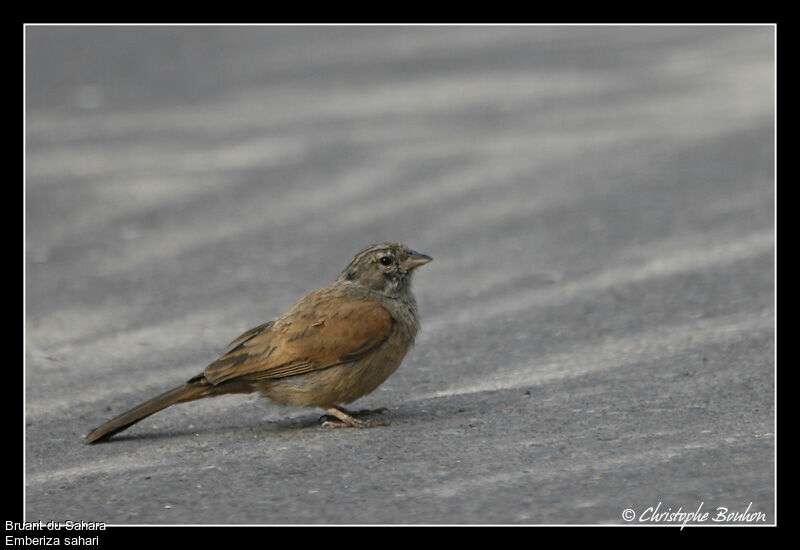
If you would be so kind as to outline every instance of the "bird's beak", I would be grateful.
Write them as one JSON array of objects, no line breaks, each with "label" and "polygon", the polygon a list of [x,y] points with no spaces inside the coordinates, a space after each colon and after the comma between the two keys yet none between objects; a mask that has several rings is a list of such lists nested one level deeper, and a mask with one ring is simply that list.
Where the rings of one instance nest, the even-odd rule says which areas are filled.
[{"label": "bird's beak", "polygon": [[427,263],[433,260],[433,258],[427,255],[411,250],[409,250],[410,257],[405,261],[405,265],[409,270],[414,269]]}]

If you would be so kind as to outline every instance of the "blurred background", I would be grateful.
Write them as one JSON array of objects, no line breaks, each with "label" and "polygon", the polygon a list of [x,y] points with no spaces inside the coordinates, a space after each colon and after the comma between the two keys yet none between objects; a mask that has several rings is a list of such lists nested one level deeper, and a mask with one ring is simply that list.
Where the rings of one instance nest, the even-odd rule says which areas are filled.
[{"label": "blurred background", "polygon": [[[759,509],[774,521],[774,28],[770,26],[27,26],[25,31],[26,121],[26,507],[29,521],[58,517],[124,523],[622,523],[621,510],[655,504]],[[271,409],[236,395],[173,409],[138,425],[116,444],[84,448],[81,436],[108,417],[199,372],[237,334],[281,313],[304,294],[331,282],[359,249],[383,240],[400,241],[435,258],[414,280],[424,330],[400,371],[358,405],[389,407],[393,428],[333,435],[313,427],[317,411]]]}]

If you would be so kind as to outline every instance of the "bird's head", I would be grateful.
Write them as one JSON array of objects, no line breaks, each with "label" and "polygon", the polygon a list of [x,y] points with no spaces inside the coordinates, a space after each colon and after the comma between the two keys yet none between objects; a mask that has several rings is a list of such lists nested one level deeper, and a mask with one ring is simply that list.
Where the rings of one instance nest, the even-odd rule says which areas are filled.
[{"label": "bird's head", "polygon": [[385,242],[372,245],[359,252],[342,272],[339,277],[339,281],[349,281],[373,291],[381,292],[388,295],[399,294],[406,291],[410,288],[411,277],[415,269],[431,261],[431,257],[415,251],[400,243],[389,243]]}]

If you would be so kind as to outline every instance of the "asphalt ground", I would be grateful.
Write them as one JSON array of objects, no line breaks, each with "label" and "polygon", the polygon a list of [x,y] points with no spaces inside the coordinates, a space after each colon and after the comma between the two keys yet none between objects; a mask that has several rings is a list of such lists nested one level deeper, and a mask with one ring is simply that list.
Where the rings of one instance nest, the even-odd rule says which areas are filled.
[{"label": "asphalt ground", "polygon": [[[706,524],[775,523],[775,30],[771,26],[567,27],[32,27],[26,28],[25,322],[25,516],[28,521],[77,520],[125,524],[676,524],[652,511],[710,511]],[[436,258],[414,277],[423,330],[401,368],[378,390],[355,403],[354,409],[384,407],[389,426],[362,430],[330,430],[317,426],[321,410],[272,407],[253,396],[228,396],[171,407],[102,445],[86,446],[82,437],[102,421],[199,373],[239,333],[278,315],[303,295],[331,282],[356,251],[383,240],[399,241]],[[720,508],[750,515],[717,522]]]}]

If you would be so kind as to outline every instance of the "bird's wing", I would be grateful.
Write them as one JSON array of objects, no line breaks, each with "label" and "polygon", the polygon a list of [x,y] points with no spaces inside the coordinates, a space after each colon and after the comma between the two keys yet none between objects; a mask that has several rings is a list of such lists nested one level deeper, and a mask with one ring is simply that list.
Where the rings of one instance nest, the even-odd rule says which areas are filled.
[{"label": "bird's wing", "polygon": [[252,380],[285,377],[322,369],[356,360],[384,342],[389,336],[394,321],[384,307],[377,301],[355,299],[339,292],[324,289],[311,294],[299,302],[271,325],[267,324],[247,332],[235,341],[239,345],[206,367],[203,374],[208,381],[215,385],[232,379],[241,378]]},{"label": "bird's wing", "polygon": [[267,331],[274,325],[275,321],[274,320],[262,324],[245,332],[229,343],[227,347],[229,351],[232,351],[257,335]]}]

